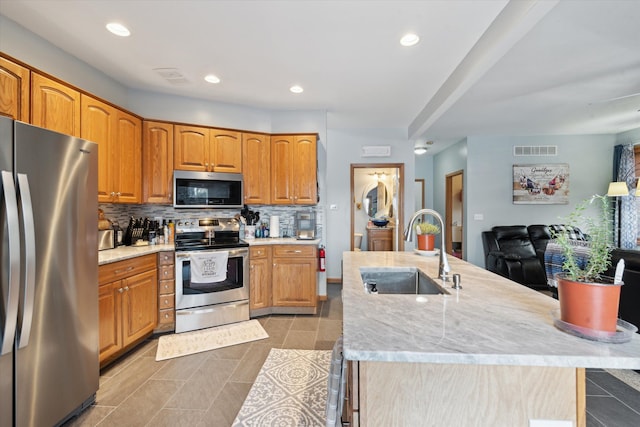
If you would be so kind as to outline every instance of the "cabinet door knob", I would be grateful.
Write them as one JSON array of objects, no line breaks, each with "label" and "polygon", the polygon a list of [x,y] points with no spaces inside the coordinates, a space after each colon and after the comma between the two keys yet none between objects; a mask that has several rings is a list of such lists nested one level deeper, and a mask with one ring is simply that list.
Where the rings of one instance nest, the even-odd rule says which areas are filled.
[{"label": "cabinet door knob", "polygon": [[123,293],[124,289],[123,291],[123,288],[119,288],[118,291],[119,293]]},{"label": "cabinet door knob", "polygon": [[124,290],[127,291],[129,290],[129,287],[127,286],[125,286]]}]

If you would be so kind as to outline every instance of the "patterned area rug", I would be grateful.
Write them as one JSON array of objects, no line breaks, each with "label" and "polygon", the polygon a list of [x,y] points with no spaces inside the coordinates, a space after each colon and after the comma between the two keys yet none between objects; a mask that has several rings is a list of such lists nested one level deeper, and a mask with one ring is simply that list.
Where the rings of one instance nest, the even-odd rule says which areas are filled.
[{"label": "patterned area rug", "polygon": [[633,388],[640,392],[640,371],[611,369],[606,369],[607,372]]},{"label": "patterned area rug", "polygon": [[329,369],[331,358],[331,351],[272,349],[256,379],[246,399],[233,424],[234,427],[247,426],[300,427],[325,426],[325,417]]},{"label": "patterned area rug", "polygon": [[164,335],[159,338],[158,346],[156,356],[156,361],[164,360],[234,345],[262,339],[268,338],[268,335],[259,322],[256,319],[247,321],[230,324],[206,329],[170,335]]}]

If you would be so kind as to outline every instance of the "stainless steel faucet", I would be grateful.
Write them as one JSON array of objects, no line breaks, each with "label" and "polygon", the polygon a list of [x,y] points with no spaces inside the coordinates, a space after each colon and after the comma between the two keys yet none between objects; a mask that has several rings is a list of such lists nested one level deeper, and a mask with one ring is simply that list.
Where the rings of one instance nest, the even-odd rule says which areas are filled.
[{"label": "stainless steel faucet", "polygon": [[430,209],[421,209],[414,213],[411,218],[408,226],[404,233],[404,239],[409,242],[412,241],[413,230],[416,219],[424,214],[428,214],[434,217],[440,223],[441,245],[439,255],[439,267],[438,276],[444,281],[448,281],[447,273],[451,271],[446,254],[445,247],[445,229],[444,222],[440,214],[434,210]]}]

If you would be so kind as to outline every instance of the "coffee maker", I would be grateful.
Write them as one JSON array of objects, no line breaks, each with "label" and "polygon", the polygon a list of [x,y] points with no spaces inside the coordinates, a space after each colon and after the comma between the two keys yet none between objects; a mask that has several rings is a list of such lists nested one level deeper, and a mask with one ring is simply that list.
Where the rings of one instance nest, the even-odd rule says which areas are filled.
[{"label": "coffee maker", "polygon": [[300,240],[311,240],[315,239],[316,221],[314,212],[306,211],[300,211],[296,213],[296,218],[295,222],[296,228],[296,238]]}]

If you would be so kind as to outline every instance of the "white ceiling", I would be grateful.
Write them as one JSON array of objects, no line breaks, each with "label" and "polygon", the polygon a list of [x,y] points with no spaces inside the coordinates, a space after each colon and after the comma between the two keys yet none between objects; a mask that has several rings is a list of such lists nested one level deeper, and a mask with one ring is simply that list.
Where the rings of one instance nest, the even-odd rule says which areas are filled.
[{"label": "white ceiling", "polygon": [[[194,97],[270,110],[326,110],[329,128],[403,128],[411,140],[433,140],[432,153],[467,135],[515,135],[616,133],[640,126],[640,1],[632,0],[530,0],[367,1],[363,0],[216,1],[133,0],[123,1],[89,0],[1,0],[0,13],[131,88]],[[185,84],[171,84],[152,70],[156,68],[177,68],[187,78]],[[133,32],[129,38],[116,38],[103,28],[108,21],[122,22]],[[420,44],[410,48],[399,46],[399,38],[408,31],[421,35]],[[216,86],[204,82],[203,77],[212,72],[223,80]],[[287,90],[295,83],[306,90],[297,96]]]}]

